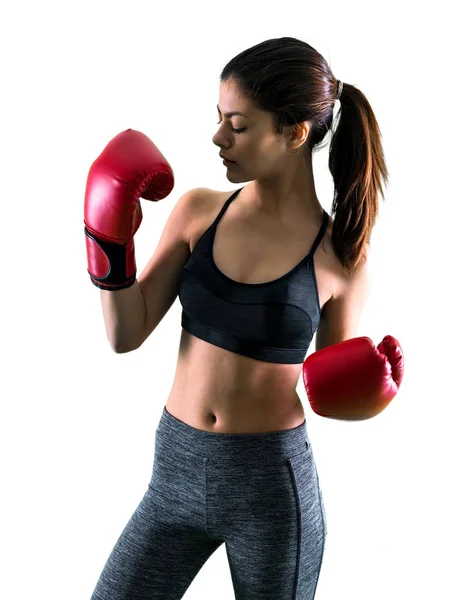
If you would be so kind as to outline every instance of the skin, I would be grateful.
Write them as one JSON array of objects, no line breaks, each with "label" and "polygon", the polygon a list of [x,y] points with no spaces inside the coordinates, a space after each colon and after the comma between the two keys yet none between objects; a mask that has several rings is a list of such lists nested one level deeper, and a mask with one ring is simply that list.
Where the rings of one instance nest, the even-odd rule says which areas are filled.
[{"label": "skin", "polygon": [[[220,127],[211,140],[220,148],[220,152],[238,164],[227,167],[226,176],[231,183],[251,182],[241,193],[245,201],[262,215],[280,220],[284,223],[292,220],[294,215],[301,213],[308,219],[315,219],[322,214],[322,207],[316,194],[312,165],[312,155],[307,152],[305,143],[308,138],[311,126],[310,122],[303,122],[293,126],[285,126],[282,136],[274,133],[271,113],[260,110],[243,95],[233,79],[220,83],[219,104]],[[235,115],[230,118],[222,117],[227,113],[236,111],[243,113],[246,117]],[[247,128],[240,133],[233,133],[233,129]]]}]

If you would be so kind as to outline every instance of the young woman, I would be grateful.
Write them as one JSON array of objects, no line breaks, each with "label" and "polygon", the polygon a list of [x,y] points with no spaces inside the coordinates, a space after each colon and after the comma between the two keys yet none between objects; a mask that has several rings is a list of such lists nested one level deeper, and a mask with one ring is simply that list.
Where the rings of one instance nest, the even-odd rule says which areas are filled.
[{"label": "young woman", "polygon": [[[137,281],[133,237],[141,221],[140,196],[154,201],[168,195],[173,185],[171,168],[147,136],[129,129],[113,139],[90,171],[85,204],[85,218],[90,276],[100,289],[107,335],[116,353],[138,349],[156,328],[179,294],[182,307],[182,333],[174,382],[156,432],[153,472],[149,487],[110,554],[92,596],[92,600],[146,599],[179,600],[211,554],[225,542],[236,600],[313,600],[322,563],[327,528],[325,511],[303,407],[296,390],[306,353],[316,332],[316,351],[354,337],[368,290],[368,244],[378,211],[378,193],[388,178],[377,123],[367,99],[356,87],[338,81],[321,55],[309,45],[297,39],[285,37],[262,42],[233,58],[221,72],[218,109],[219,121],[213,142],[225,165],[227,179],[239,188],[225,192],[196,187],[179,198],[164,228],[157,249]],[[331,218],[316,195],[311,157],[332,130],[335,101],[341,102],[337,126],[332,134],[329,164],[335,187]],[[114,186],[103,174],[117,175]]]}]

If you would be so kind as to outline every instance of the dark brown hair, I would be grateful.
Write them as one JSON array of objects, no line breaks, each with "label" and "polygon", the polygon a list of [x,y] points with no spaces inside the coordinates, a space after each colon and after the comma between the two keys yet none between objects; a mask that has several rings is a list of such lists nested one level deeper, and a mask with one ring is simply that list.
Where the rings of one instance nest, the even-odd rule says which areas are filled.
[{"label": "dark brown hair", "polygon": [[382,181],[387,186],[388,174],[381,142],[381,133],[372,108],[363,93],[355,86],[345,83],[340,97],[340,107],[333,125],[333,114],[338,83],[325,59],[309,44],[292,37],[284,37],[267,40],[243,51],[227,63],[220,74],[220,81],[233,80],[244,95],[248,98],[261,110],[273,113],[276,134],[283,134],[282,127],[307,121],[311,122],[310,134],[305,143],[307,152],[316,152],[328,144],[328,139],[322,144],[327,132],[332,131],[329,153],[329,169],[332,175],[335,189],[331,212],[333,218],[332,243],[336,254],[347,274],[358,266],[366,255],[367,245],[378,214],[378,191],[384,199]]}]

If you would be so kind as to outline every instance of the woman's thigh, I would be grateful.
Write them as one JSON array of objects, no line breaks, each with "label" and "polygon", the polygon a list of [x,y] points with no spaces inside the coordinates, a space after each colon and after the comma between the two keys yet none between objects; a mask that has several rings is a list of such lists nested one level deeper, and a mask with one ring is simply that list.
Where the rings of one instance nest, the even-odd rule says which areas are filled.
[{"label": "woman's thigh", "polygon": [[287,459],[280,465],[243,465],[243,468],[223,469],[223,473],[207,473],[211,488],[215,487],[216,496],[208,496],[209,533],[217,535],[225,540],[236,600],[310,600],[314,598],[323,558],[325,540],[327,532],[325,511],[312,449],[309,443],[309,449]]},{"label": "woman's thigh", "polygon": [[[154,477],[137,508],[124,528],[109,556],[92,595],[90,600],[180,600],[203,565],[223,541],[209,538],[203,529],[204,521],[196,502],[190,502],[190,495],[184,495],[184,490],[179,480],[177,488],[174,487],[174,479],[170,478],[173,484],[170,488],[160,479]],[[194,486],[193,477],[191,483],[186,485]]]}]

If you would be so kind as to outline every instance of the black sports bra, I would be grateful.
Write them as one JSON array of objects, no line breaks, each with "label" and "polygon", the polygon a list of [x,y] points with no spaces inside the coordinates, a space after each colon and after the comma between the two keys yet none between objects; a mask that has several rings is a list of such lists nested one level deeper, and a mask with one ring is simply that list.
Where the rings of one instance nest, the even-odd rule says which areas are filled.
[{"label": "black sports bra", "polygon": [[302,363],[320,321],[320,305],[313,258],[316,249],[328,226],[329,216],[325,209],[323,222],[309,253],[289,272],[274,281],[253,284],[234,281],[221,272],[214,263],[212,248],[217,225],[229,205],[244,187],[234,192],[225,203],[215,220],[198,241],[182,272],[179,289],[179,296],[182,307],[181,325],[187,331],[198,338],[229,351],[264,361],[279,363]]}]

